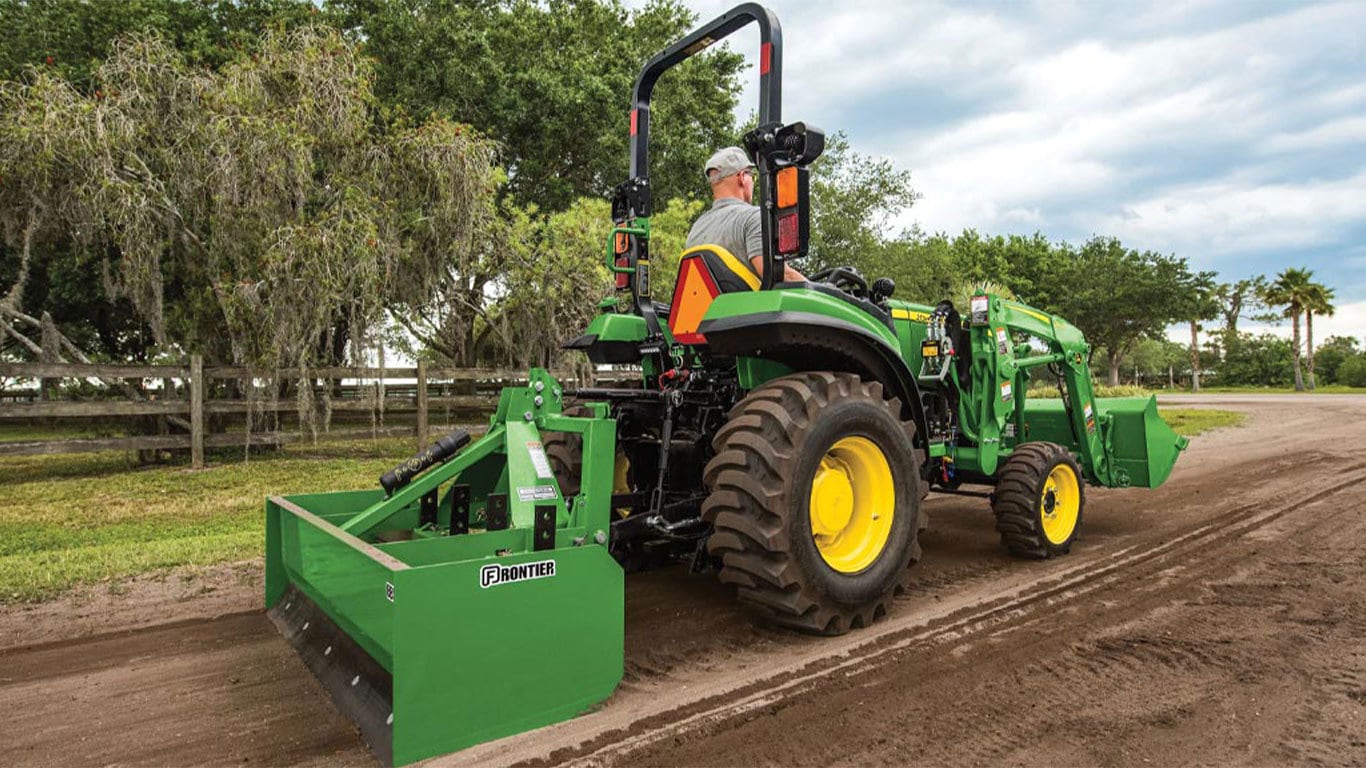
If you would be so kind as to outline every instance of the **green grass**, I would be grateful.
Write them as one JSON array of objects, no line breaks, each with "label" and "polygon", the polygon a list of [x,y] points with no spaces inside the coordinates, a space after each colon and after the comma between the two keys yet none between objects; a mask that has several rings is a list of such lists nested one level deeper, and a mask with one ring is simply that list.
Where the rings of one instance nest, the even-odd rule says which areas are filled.
[{"label": "green grass", "polygon": [[1225,410],[1185,408],[1161,408],[1160,415],[1178,434],[1190,437],[1218,428],[1240,426],[1244,421],[1247,415],[1240,412]]},{"label": "green grass", "polygon": [[0,442],[19,442],[58,440],[82,438],[118,437],[126,435],[126,430],[108,426],[81,425],[36,426],[20,424],[7,424],[0,422]]},{"label": "green grass", "polygon": [[5,500],[0,509],[0,604],[44,600],[78,585],[119,579],[177,565],[201,565],[261,557],[263,545],[263,502],[267,494],[372,487],[377,477],[413,451],[412,439],[331,442],[313,446],[293,446],[273,455],[241,461],[240,454],[222,456],[208,469],[195,472],[182,465],[138,467],[124,454],[110,453],[64,456],[13,457],[0,460],[0,492]]},{"label": "green grass", "polygon": [[[209,468],[197,472],[180,465],[139,466],[125,453],[0,458],[0,604],[42,601],[77,586],[117,580],[175,566],[201,565],[260,558],[263,552],[263,503],[266,495],[373,487],[377,477],[413,451],[412,439],[328,441],[317,445],[296,445],[243,463],[240,452],[226,451],[214,456]],[[1161,413],[1177,432],[1188,436],[1241,423],[1244,414],[1222,410],[1164,408]]]}]

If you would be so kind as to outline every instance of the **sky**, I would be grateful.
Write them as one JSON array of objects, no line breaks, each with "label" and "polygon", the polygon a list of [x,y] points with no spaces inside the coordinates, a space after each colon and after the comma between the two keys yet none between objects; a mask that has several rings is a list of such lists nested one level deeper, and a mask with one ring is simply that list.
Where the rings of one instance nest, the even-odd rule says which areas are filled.
[{"label": "sky", "polygon": [[[1095,234],[1117,236],[1128,247],[1185,256],[1195,269],[1216,270],[1224,281],[1303,265],[1336,291],[1338,314],[1314,321],[1316,334],[1366,336],[1366,0],[1324,3],[1184,0],[1157,2],[894,2],[770,0],[784,34],[784,117],[847,133],[856,152],[888,158],[909,172],[922,199],[894,224],[953,234],[972,227],[985,234],[1042,233],[1052,239],[1080,242]],[[752,26],[731,36],[729,46],[754,60],[759,41]],[[703,21],[730,9],[731,0],[686,0]],[[738,114],[747,118],[757,101],[757,67],[750,67]],[[1189,340],[1188,332],[1173,328],[1173,338]]]}]

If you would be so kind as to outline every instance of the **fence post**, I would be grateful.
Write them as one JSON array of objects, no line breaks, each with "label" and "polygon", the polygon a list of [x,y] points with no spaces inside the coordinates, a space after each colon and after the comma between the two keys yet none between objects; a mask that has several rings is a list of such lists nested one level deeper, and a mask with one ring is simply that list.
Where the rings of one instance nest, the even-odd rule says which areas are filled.
[{"label": "fence post", "polygon": [[193,469],[202,469],[204,465],[204,387],[203,360],[202,355],[191,355],[190,378],[191,422],[191,460]]},{"label": "fence post", "polygon": [[417,362],[416,387],[417,428],[416,433],[418,450],[422,450],[428,443],[428,402],[427,379],[427,361],[419,359]]}]

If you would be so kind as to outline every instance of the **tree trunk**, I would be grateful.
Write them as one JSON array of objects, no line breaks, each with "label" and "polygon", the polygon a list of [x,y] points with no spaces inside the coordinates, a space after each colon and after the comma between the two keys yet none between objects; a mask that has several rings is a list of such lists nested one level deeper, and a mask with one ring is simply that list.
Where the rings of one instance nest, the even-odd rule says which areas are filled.
[{"label": "tree trunk", "polygon": [[1198,393],[1200,390],[1200,363],[1198,333],[1199,327],[1198,321],[1192,319],[1191,324],[1191,344],[1190,348],[1191,370],[1191,390]]},{"label": "tree trunk", "polygon": [[1305,314],[1306,322],[1307,369],[1308,374],[1307,381],[1308,389],[1312,391],[1316,388],[1313,335],[1312,317],[1313,318],[1312,310],[1306,310]]},{"label": "tree trunk", "polygon": [[1109,370],[1107,382],[1109,386],[1119,386],[1120,382],[1120,370],[1121,360],[1117,354],[1111,352],[1108,356]]},{"label": "tree trunk", "polygon": [[1301,361],[1301,347],[1300,316],[1299,311],[1294,311],[1292,315],[1294,380],[1295,390],[1301,392],[1305,390]]}]

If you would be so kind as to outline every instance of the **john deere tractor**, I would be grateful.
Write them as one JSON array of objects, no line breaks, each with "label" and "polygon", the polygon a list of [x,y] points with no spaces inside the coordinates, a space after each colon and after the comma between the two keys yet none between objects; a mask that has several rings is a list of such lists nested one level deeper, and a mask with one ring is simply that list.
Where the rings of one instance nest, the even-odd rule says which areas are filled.
[{"label": "john deere tractor", "polygon": [[[816,634],[839,634],[885,615],[921,553],[922,501],[930,491],[987,496],[1005,549],[1019,557],[1046,558],[1067,553],[1078,538],[1087,487],[1155,487],[1165,481],[1185,443],[1159,418],[1153,398],[1097,400],[1092,393],[1087,342],[1076,328],[1057,316],[985,292],[964,307],[899,301],[888,278],[869,282],[853,268],[828,269],[803,282],[781,282],[785,264],[807,254],[810,166],[824,151],[824,135],[811,125],[781,121],[782,40],[778,21],[767,9],[746,3],[703,26],[648,61],[635,84],[630,115],[630,176],[613,192],[613,222],[603,254],[617,287],[586,331],[566,344],[600,366],[629,366],[640,373],[635,386],[566,389],[543,370],[531,371],[528,386],[506,388],[483,436],[453,433],[382,476],[378,488],[268,499],[266,604],[272,617],[383,760],[404,763],[571,717],[610,696],[622,675],[624,571],[679,560],[699,571],[712,569],[762,621]],[[762,274],[716,244],[686,250],[669,304],[651,295],[650,97],[662,73],[753,21],[760,32],[758,125],[743,140],[758,170],[764,240]],[[1055,382],[1058,398],[1028,398],[1031,381]]]}]

